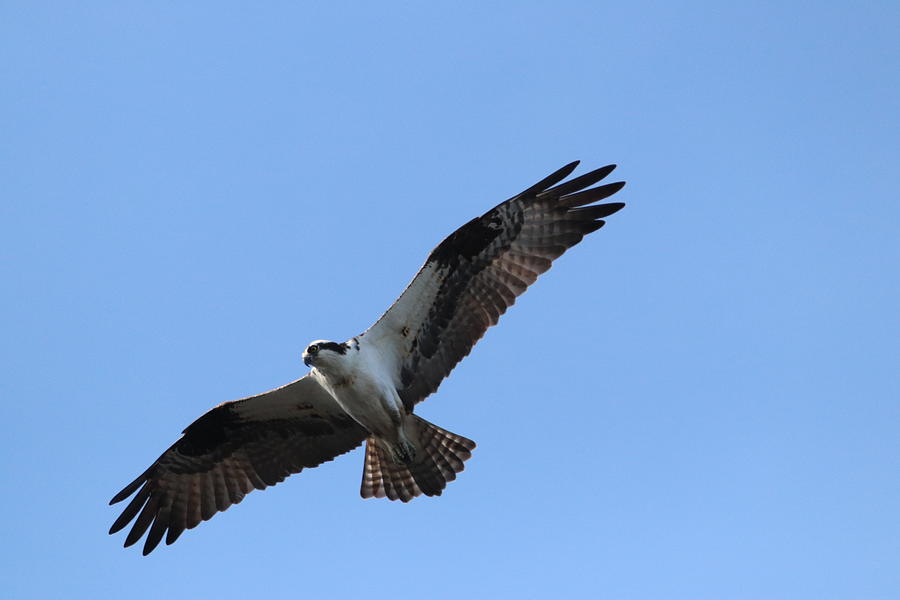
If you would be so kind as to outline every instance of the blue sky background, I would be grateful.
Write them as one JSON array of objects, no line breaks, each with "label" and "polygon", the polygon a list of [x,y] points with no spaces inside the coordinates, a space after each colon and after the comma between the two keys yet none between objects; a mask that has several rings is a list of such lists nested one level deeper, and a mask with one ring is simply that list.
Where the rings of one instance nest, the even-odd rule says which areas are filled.
[{"label": "blue sky background", "polygon": [[[898,198],[900,194],[900,6],[896,2],[616,3],[587,2],[455,3],[3,3],[0,7],[0,217],[2,452],[0,575],[8,598],[161,598],[330,597],[779,599],[896,598],[900,590],[900,432],[898,360]],[[191,421],[216,403],[269,389],[305,373],[299,354],[312,338],[345,339],[367,328],[400,292],[433,245],[461,224],[575,158],[587,169],[616,161],[628,208],[555,264],[418,413],[480,444],[466,470],[442,497],[403,504],[359,499],[361,450],[258,493],[146,558],[105,532],[120,510],[105,503],[155,459]]]}]

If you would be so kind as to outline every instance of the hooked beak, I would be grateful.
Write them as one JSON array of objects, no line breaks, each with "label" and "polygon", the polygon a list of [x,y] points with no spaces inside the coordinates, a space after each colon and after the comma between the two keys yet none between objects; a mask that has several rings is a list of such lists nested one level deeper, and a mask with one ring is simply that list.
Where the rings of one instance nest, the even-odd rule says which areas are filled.
[{"label": "hooked beak", "polygon": [[311,367],[312,365],[312,358],[309,354],[304,354],[303,357],[303,362],[307,367]]}]

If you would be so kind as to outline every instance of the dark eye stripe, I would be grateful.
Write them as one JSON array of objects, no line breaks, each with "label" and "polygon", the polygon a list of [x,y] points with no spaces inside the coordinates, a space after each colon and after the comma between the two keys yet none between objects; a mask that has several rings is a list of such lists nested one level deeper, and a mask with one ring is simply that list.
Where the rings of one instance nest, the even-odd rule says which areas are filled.
[{"label": "dark eye stripe", "polygon": [[344,355],[347,351],[349,347],[345,344],[341,344],[333,342],[326,342],[319,344],[319,350],[330,350],[339,354]]}]

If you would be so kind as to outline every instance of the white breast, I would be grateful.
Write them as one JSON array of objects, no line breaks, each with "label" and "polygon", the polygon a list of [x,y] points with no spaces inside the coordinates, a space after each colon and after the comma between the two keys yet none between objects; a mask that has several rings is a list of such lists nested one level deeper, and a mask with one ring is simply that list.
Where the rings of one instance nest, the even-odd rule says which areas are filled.
[{"label": "white breast", "polygon": [[370,344],[360,343],[359,350],[351,349],[337,361],[328,365],[317,366],[310,372],[334,398],[342,408],[358,422],[376,435],[389,439],[394,438],[401,422],[403,407],[388,373],[378,353]]}]

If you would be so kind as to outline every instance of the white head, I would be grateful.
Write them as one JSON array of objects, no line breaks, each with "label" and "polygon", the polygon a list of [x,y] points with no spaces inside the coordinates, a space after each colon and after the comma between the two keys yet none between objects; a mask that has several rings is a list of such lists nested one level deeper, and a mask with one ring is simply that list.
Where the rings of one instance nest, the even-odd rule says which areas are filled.
[{"label": "white head", "polygon": [[349,344],[322,340],[317,340],[310,343],[302,355],[303,361],[308,367],[319,368],[323,367],[327,370],[333,370],[350,348]]}]

